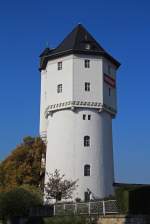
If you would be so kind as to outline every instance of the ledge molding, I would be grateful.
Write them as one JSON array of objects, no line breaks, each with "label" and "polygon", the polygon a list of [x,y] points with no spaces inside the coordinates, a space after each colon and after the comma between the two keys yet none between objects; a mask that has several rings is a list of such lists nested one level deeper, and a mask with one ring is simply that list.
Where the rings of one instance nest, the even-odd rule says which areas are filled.
[{"label": "ledge molding", "polygon": [[79,101],[65,101],[67,102],[62,102],[55,104],[50,105],[46,108],[45,113],[45,117],[48,118],[48,116],[53,114],[56,111],[67,109],[76,110],[78,108],[90,108],[98,110],[99,112],[106,111],[109,113],[110,113],[114,118],[117,112],[116,110],[115,110],[111,107],[105,104],[102,105],[100,102],[95,102]]}]

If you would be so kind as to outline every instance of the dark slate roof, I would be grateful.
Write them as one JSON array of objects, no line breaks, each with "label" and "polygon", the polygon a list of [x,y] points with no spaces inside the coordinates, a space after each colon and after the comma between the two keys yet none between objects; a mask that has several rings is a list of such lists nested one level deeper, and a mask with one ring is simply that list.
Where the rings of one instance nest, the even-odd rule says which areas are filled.
[{"label": "dark slate roof", "polygon": [[48,48],[43,49],[45,50],[40,54],[40,58],[41,57],[48,55],[50,51],[50,48],[46,47]]},{"label": "dark slate roof", "polygon": [[[41,60],[40,65],[40,70],[45,69],[46,66],[48,61],[53,59],[61,57],[66,55],[75,54],[94,55],[103,56],[105,57],[118,67],[120,66],[120,63],[104,50],[101,46],[92,36],[81,24],[78,24],[72,31],[72,32],[68,34],[66,38],[54,49],[52,49],[46,48],[42,53],[40,56]],[[90,45],[90,48],[89,48],[85,46]]]},{"label": "dark slate roof", "polygon": [[114,183],[113,186],[115,187],[119,187],[130,188],[130,187],[134,188],[132,187],[136,188],[137,186],[137,188],[142,187],[150,187],[150,184],[143,184],[129,183]]}]

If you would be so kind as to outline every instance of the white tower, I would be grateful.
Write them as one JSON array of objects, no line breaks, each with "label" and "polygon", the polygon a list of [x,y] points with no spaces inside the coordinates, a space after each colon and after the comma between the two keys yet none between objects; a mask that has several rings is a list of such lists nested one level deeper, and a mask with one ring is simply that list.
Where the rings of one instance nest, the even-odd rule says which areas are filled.
[{"label": "white tower", "polygon": [[69,179],[75,180],[78,179],[78,187],[74,195],[74,199],[79,198],[88,200],[88,197],[102,198],[113,194],[114,171],[113,164],[112,122],[116,114],[116,71],[120,63],[107,53],[87,31],[82,25],[78,25],[62,42],[56,49],[45,49],[41,56],[41,63],[40,67],[41,73],[41,101],[40,124],[40,135],[47,143],[46,167],[46,171],[53,173],[56,168]]}]

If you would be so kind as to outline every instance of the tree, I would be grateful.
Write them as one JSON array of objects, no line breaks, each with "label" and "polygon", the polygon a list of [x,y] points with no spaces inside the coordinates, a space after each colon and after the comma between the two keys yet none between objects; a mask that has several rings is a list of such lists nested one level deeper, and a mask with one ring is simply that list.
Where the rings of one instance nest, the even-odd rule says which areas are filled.
[{"label": "tree", "polygon": [[61,175],[59,170],[56,169],[54,172],[55,173],[49,173],[45,174],[48,175],[48,181],[45,186],[45,192],[47,201],[52,200],[50,199],[55,199],[56,201],[56,202],[62,199],[71,199],[72,197],[73,192],[77,187],[77,180],[74,181],[65,179],[65,174]]},{"label": "tree", "polygon": [[0,193],[0,217],[4,219],[11,219],[14,217],[28,217],[29,213],[29,209],[33,206],[37,206],[42,205],[42,195],[40,191],[36,188],[32,186],[26,186],[28,185],[14,188],[7,192]]},{"label": "tree", "polygon": [[22,143],[16,147],[16,149],[12,151],[12,152],[5,160],[0,163],[0,191],[7,191],[14,188],[15,187],[20,186],[24,184],[32,185],[38,187],[42,184],[43,178],[45,171],[44,166],[43,168],[41,162],[43,155],[45,158],[45,153],[46,149],[45,145],[39,136],[34,138],[29,136],[24,138]]}]

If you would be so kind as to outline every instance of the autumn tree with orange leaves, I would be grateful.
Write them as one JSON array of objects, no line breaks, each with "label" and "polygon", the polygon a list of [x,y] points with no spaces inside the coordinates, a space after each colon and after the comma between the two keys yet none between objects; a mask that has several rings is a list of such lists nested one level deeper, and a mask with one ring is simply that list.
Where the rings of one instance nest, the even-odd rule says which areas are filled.
[{"label": "autumn tree with orange leaves", "polygon": [[22,143],[15,148],[7,158],[0,163],[0,191],[7,191],[12,189],[15,187],[27,184],[28,185],[32,185],[36,187],[43,187],[43,178],[45,171],[43,166],[42,168],[41,160],[44,155],[45,158],[46,149],[45,145],[39,136],[34,138],[29,136],[24,138]]}]

